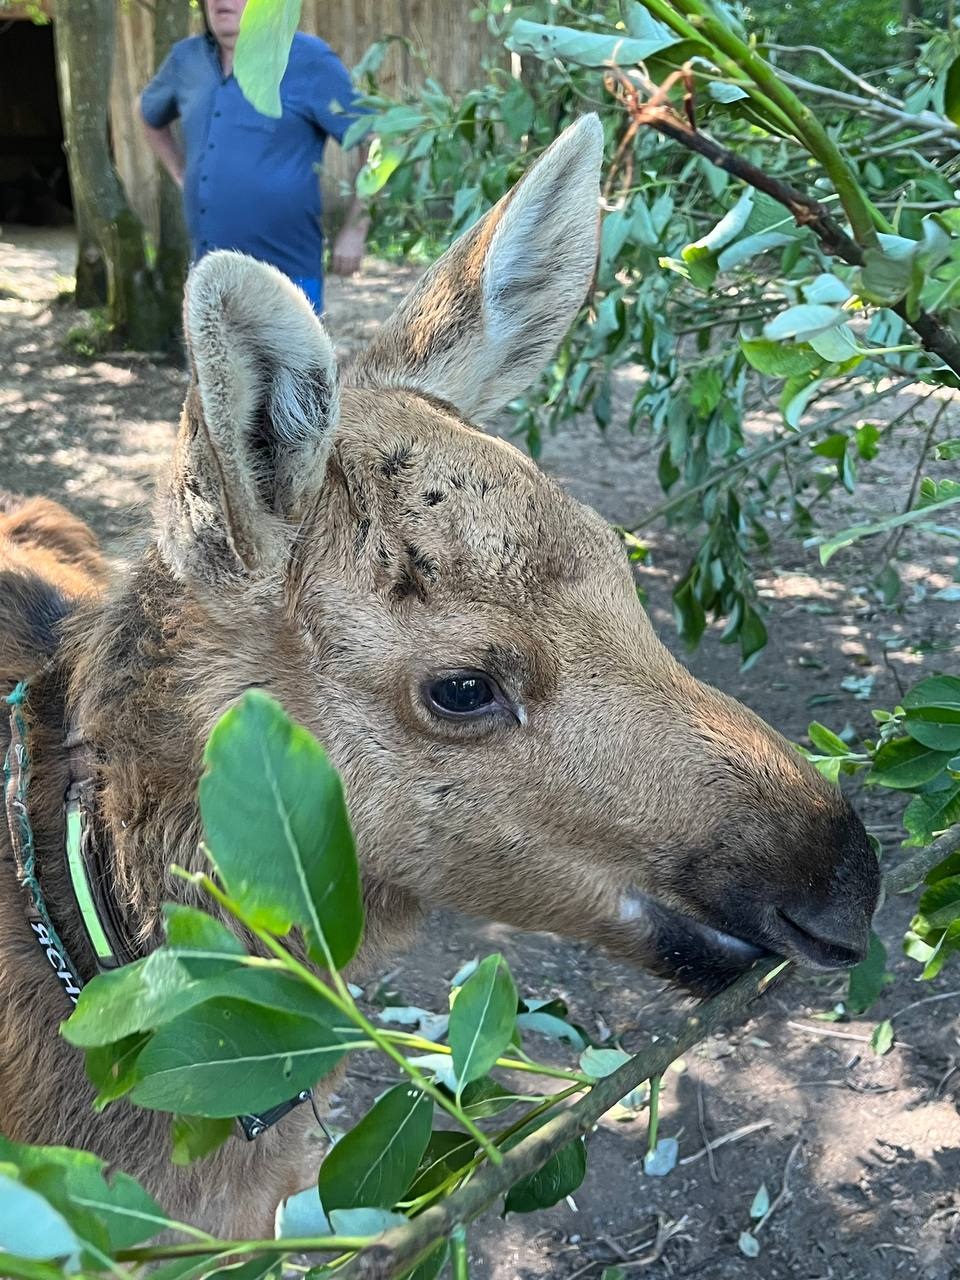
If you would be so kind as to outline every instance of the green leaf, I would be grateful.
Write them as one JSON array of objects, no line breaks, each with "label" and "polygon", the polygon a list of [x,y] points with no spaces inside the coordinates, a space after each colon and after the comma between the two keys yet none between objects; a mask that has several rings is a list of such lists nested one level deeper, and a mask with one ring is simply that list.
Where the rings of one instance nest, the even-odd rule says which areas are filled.
[{"label": "green leaf", "polygon": [[851,754],[850,747],[841,738],[819,722],[813,721],[808,728],[808,735],[812,743],[820,753],[830,756],[847,757]]},{"label": "green leaf", "polygon": [[749,1258],[756,1258],[760,1252],[760,1243],[756,1236],[751,1232],[747,1231],[742,1231],[738,1239],[738,1247],[743,1254]]},{"label": "green leaf", "polygon": [[441,1241],[414,1269],[404,1274],[401,1280],[436,1280],[443,1268],[448,1256],[448,1241]]},{"label": "green leaf", "polygon": [[537,1010],[517,1015],[516,1025],[520,1030],[538,1033],[567,1043],[576,1049],[584,1048],[587,1042],[579,1030],[561,1018],[549,1013]]},{"label": "green leaf", "polygon": [[619,1049],[589,1047],[580,1056],[580,1068],[586,1074],[596,1079],[610,1075],[626,1062],[630,1060],[631,1055]]},{"label": "green leaf", "polygon": [[926,746],[939,750],[954,751],[960,749],[960,678],[949,676],[934,676],[921,681],[904,696],[902,704],[906,713],[902,723],[905,730],[912,738]]},{"label": "green leaf", "polygon": [[140,961],[98,975],[84,987],[74,1011],[60,1029],[67,1041],[79,1047],[90,1047],[112,1043],[159,1024],[180,994],[197,985],[175,955],[164,949],[159,949]]},{"label": "green leaf", "polygon": [[781,341],[787,339],[795,339],[806,340],[844,323],[844,314],[835,307],[819,304],[800,304],[789,308],[764,325],[763,330],[764,337],[772,341]]},{"label": "green leaf", "polygon": [[183,981],[183,974],[166,963],[172,954],[161,949],[133,965],[96,976],[84,989],[75,1012],[63,1027],[64,1036],[80,1048],[126,1040],[135,1033],[163,1026],[199,1005],[228,998],[317,1019],[327,1025],[332,1010],[299,981],[286,973],[234,966],[204,979]]},{"label": "green leaf", "polygon": [[876,753],[869,777],[871,783],[886,787],[908,789],[924,785],[941,773],[950,757],[950,751],[937,751],[926,747],[910,738],[897,738],[884,743]]},{"label": "green leaf", "polygon": [[275,1228],[276,1238],[302,1238],[332,1234],[332,1228],[328,1218],[323,1209],[317,1187],[313,1186],[289,1197],[281,1203],[277,1213]]},{"label": "green leaf", "polygon": [[755,1194],[749,1210],[749,1216],[754,1220],[763,1218],[769,1209],[770,1203],[769,1194],[765,1184],[763,1182]]},{"label": "green leaf", "polygon": [[523,1178],[512,1187],[506,1196],[504,1212],[526,1213],[550,1207],[575,1191],[581,1184],[586,1172],[586,1153],[583,1141],[578,1138],[553,1155],[540,1170]]},{"label": "green leaf", "polygon": [[[109,1250],[132,1247],[168,1228],[169,1220],[160,1207],[136,1180],[126,1174],[111,1172],[108,1181],[106,1163],[91,1153],[62,1147],[27,1146],[0,1137],[0,1164],[17,1167],[21,1179],[42,1193],[51,1205],[67,1219],[79,1237],[95,1233]],[[4,1238],[0,1237],[0,1249],[12,1252]],[[0,1204],[6,1205],[5,1198],[0,1194]]]},{"label": "green leaf", "polygon": [[877,1025],[871,1037],[870,1044],[875,1054],[882,1056],[886,1054],[892,1046],[894,1041],[894,1035],[891,1020],[884,1020]]},{"label": "green leaf", "polygon": [[806,302],[813,304],[836,304],[845,302],[852,296],[851,291],[845,283],[836,276],[830,273],[825,273],[818,276],[808,284],[803,286],[803,294]]},{"label": "green leaf", "polygon": [[393,1227],[408,1225],[409,1219],[403,1214],[373,1207],[358,1207],[331,1211],[330,1216],[331,1226],[336,1234],[346,1236],[375,1236]]},{"label": "green leaf", "polygon": [[204,753],[206,770],[199,784],[200,806],[207,843],[222,879],[248,921],[284,935],[294,923],[304,928],[309,954],[316,963],[344,967],[355,954],[362,934],[363,920],[359,871],[339,777],[316,739],[286,716],[279,704],[259,690],[247,690],[239,704],[226,713],[213,730]]},{"label": "green leaf", "polygon": [[452,1174],[463,1168],[470,1162],[477,1150],[477,1143],[470,1135],[454,1130],[438,1130],[431,1134],[412,1183],[403,1196],[403,1201],[410,1201],[440,1186]]},{"label": "green leaf", "polygon": [[41,1194],[0,1171],[0,1250],[23,1258],[37,1260],[68,1259],[68,1270],[77,1270],[81,1244],[66,1218],[54,1209]]},{"label": "green leaf", "polygon": [[890,236],[880,236],[883,249],[869,248],[864,252],[864,264],[860,273],[860,282],[857,292],[867,300],[884,305],[893,305],[907,293],[913,279],[919,243],[902,237]]},{"label": "green leaf", "polygon": [[171,1162],[179,1166],[185,1166],[214,1152],[235,1132],[235,1120],[230,1118],[210,1119],[198,1116],[178,1115],[173,1118]]},{"label": "green leaf", "polygon": [[300,20],[301,0],[248,0],[242,13],[234,56],[233,73],[243,94],[257,111],[266,116],[280,118],[282,111],[279,88],[285,72],[294,36]]},{"label": "green leaf", "polygon": [[7,1280],[63,1280],[66,1269],[60,1262],[31,1261],[20,1256],[16,1258],[9,1254],[0,1252],[0,1274]]},{"label": "green leaf", "polygon": [[882,941],[875,932],[871,931],[867,956],[850,971],[847,1004],[852,1012],[859,1015],[865,1012],[880,995],[885,984],[886,974],[886,949]]},{"label": "green leaf", "polygon": [[767,629],[759,613],[748,604],[744,604],[742,620],[738,634],[742,663],[745,664],[765,647],[767,640]]},{"label": "green leaf", "polygon": [[656,53],[680,44],[682,39],[667,27],[642,39],[577,30],[562,26],[546,25],[522,19],[516,19],[504,44],[513,52],[532,55],[543,60],[558,59],[563,62],[592,67],[615,65],[626,67],[633,66]]},{"label": "green leaf", "polygon": [[960,55],[951,62],[947,71],[944,82],[944,114],[956,125],[960,125]]},{"label": "green leaf", "polygon": [[363,166],[356,180],[356,194],[363,199],[368,199],[379,192],[406,158],[408,153],[408,143],[381,143],[376,139],[371,147],[368,160]]},{"label": "green leaf", "polygon": [[95,1109],[101,1110],[109,1103],[126,1094],[140,1078],[137,1065],[139,1054],[150,1038],[148,1032],[139,1032],[107,1045],[87,1049],[85,1053],[85,1067],[88,1078],[96,1087]]},{"label": "green leaf", "polygon": [[869,461],[876,457],[879,450],[880,428],[871,423],[864,423],[855,428],[855,442],[858,455],[863,459]]},{"label": "green leaf", "polygon": [[333,1027],[320,1019],[224,998],[179,1016],[159,1029],[137,1059],[140,1078],[129,1095],[139,1106],[211,1118],[231,1117],[272,1107],[315,1085],[341,1059],[354,1032],[351,1028]]},{"label": "green leaf", "polygon": [[321,1202],[328,1215],[334,1210],[359,1206],[389,1209],[401,1199],[415,1175],[431,1135],[433,1101],[414,1086],[407,1083],[396,1086],[383,1095],[357,1125],[335,1144],[321,1166],[318,1183]]},{"label": "green leaf", "polygon": [[715,101],[726,104],[745,98],[749,96],[745,90],[739,86],[731,83],[716,81],[709,81],[707,87],[708,95]]},{"label": "green leaf", "polygon": [[809,345],[825,360],[832,363],[842,363],[861,353],[854,337],[848,326],[844,324],[811,335],[808,339]]},{"label": "green leaf", "polygon": [[517,991],[507,964],[501,955],[495,954],[485,958],[458,993],[451,1009],[448,1037],[460,1091],[469,1082],[486,1075],[510,1043],[516,1023],[517,1011]]},{"label": "green leaf", "polygon": [[960,918],[960,876],[951,876],[938,880],[926,890],[921,897],[918,909],[920,915],[923,919],[924,931],[928,932],[937,929],[947,929]]},{"label": "green leaf", "polygon": [[749,364],[763,374],[781,377],[791,377],[808,373],[822,365],[822,359],[812,348],[804,344],[786,344],[765,339],[746,339],[741,336],[739,340],[740,347]]},{"label": "green leaf", "polygon": [[517,1096],[505,1089],[489,1076],[485,1076],[466,1085],[462,1091],[460,1098],[460,1106],[464,1113],[472,1119],[484,1118],[497,1115],[512,1106]]},{"label": "green leaf", "polygon": [[822,384],[823,377],[810,374],[791,378],[785,383],[780,398],[779,405],[786,424],[796,430],[800,420],[810,400]]},{"label": "green leaf", "polygon": [[182,952],[190,956],[197,952],[202,958],[241,957],[247,955],[243,942],[228,928],[206,912],[184,905],[165,903],[163,907],[165,930],[168,950],[176,952],[178,959],[183,960]]}]

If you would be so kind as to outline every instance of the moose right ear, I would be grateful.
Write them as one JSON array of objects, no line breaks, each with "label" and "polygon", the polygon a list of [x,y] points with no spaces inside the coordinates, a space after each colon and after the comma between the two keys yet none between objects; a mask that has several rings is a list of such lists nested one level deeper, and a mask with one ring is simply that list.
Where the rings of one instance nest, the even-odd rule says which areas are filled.
[{"label": "moose right ear", "polygon": [[468,418],[482,420],[527,388],[543,369],[580,308],[594,272],[598,246],[600,170],[603,156],[603,129],[596,114],[584,116],[557,139],[510,192],[439,259],[357,360],[351,378],[358,386],[411,388],[447,401]]},{"label": "moose right ear", "polygon": [[308,500],[321,486],[339,407],[337,367],[331,343],[303,294],[278,271],[241,254],[220,251],[204,257],[190,274],[186,289],[184,324],[192,374],[161,512],[160,549],[177,574],[210,580],[269,572],[285,557]]}]

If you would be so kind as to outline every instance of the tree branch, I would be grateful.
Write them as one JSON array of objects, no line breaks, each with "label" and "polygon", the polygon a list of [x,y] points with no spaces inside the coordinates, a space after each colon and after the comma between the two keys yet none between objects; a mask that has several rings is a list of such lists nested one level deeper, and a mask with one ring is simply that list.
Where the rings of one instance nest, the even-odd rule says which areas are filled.
[{"label": "tree branch", "polygon": [[891,869],[884,877],[884,888],[889,893],[901,894],[915,889],[925,878],[929,871],[955,852],[960,851],[960,823],[947,831],[933,843],[919,850],[912,856]]},{"label": "tree branch", "polygon": [[675,1059],[731,1018],[738,1018],[763,990],[770,974],[784,962],[775,959],[759,963],[717,996],[700,1006],[675,1036],[666,1035],[593,1086],[587,1095],[504,1154],[501,1166],[487,1165],[448,1198],[412,1220],[409,1226],[390,1229],[337,1272],[343,1280],[393,1280],[456,1227],[476,1218],[521,1178],[540,1169],[553,1154],[590,1131],[597,1121],[630,1091],[652,1077],[662,1074]]},{"label": "tree branch", "polygon": [[[839,226],[821,203],[767,173],[698,130],[659,97],[643,103],[629,93],[621,96],[634,125],[646,125],[708,160],[713,164],[773,198],[787,208],[799,226],[811,228],[826,252],[853,266],[863,266],[865,250]],[[937,356],[951,369],[960,376],[960,339],[935,316],[922,311],[911,317],[905,301],[901,300],[890,308],[916,332],[925,348]]]},{"label": "tree branch", "polygon": [[[675,1059],[729,1020],[739,1021],[784,963],[776,958],[758,963],[718,995],[700,1006],[675,1035],[664,1035],[654,1044],[637,1054],[615,1072],[597,1082],[586,1095],[504,1154],[501,1165],[487,1164],[446,1199],[433,1206],[402,1227],[393,1228],[362,1249],[337,1272],[341,1280],[392,1280],[415,1264],[439,1242],[484,1212],[520,1179],[540,1169],[559,1150],[587,1134],[606,1112],[640,1084],[663,1073]],[[900,893],[914,888],[935,865],[960,848],[960,824],[892,870],[883,878],[887,892]]]}]

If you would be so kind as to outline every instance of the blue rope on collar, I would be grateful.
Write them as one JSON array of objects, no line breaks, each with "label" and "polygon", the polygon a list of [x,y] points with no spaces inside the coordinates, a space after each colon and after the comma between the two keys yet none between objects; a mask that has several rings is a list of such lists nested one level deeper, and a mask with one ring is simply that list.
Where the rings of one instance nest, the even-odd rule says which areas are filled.
[{"label": "blue rope on collar", "polygon": [[4,701],[7,705],[12,707],[23,703],[26,698],[29,686],[29,680],[21,680],[10,693],[4,697]]}]

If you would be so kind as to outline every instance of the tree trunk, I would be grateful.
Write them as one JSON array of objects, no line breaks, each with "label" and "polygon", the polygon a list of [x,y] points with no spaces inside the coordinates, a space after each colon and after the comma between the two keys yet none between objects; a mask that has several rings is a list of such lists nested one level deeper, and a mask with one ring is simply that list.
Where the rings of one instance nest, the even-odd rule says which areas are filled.
[{"label": "tree trunk", "polygon": [[80,232],[82,261],[78,265],[78,279],[85,291],[99,255],[105,277],[108,322],[119,340],[138,350],[156,350],[166,346],[167,335],[152,272],[147,264],[142,226],[129,206],[111,158],[107,132],[109,95],[115,34],[115,0],[58,0],[54,27],[66,153]]},{"label": "tree trunk", "polygon": [[[172,345],[180,345],[180,329],[182,321],[182,294],[189,258],[189,241],[183,215],[182,194],[161,165],[159,171],[159,231],[156,273],[161,306]],[[154,69],[158,68],[173,44],[189,35],[190,12],[187,0],[156,0],[154,18]]]}]

